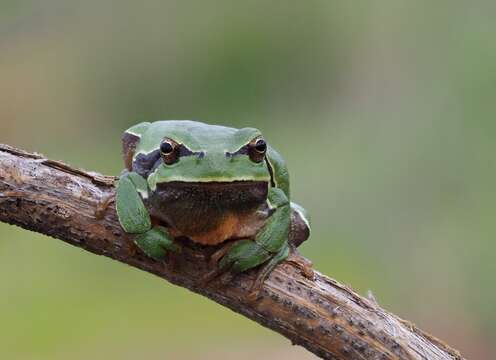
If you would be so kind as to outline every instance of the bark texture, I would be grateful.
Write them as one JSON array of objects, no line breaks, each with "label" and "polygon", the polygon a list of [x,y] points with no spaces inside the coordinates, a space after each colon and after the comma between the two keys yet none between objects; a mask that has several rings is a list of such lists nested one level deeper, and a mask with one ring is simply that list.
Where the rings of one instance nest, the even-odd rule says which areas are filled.
[{"label": "bark texture", "polygon": [[114,178],[73,168],[56,161],[49,160],[40,155],[29,153],[0,144],[0,221],[20,226],[61,240],[99,255],[103,255],[154,274],[172,283],[207,297],[285,336],[294,344],[301,345],[318,356],[327,359],[353,360],[358,359],[463,359],[459,353],[442,342],[411,324],[384,310],[374,301],[360,296],[347,287],[332,279],[317,272],[313,280],[305,278],[291,262],[285,262],[279,265],[266,282],[256,301],[250,301],[247,296],[255,274],[252,270],[229,281],[215,281],[204,287],[198,280],[209,268],[208,259],[213,249],[186,243],[182,254],[173,255],[165,262],[159,262],[149,258],[136,249],[131,238],[120,229],[113,204],[109,207],[102,218],[95,215],[95,210],[100,203],[114,193]]}]

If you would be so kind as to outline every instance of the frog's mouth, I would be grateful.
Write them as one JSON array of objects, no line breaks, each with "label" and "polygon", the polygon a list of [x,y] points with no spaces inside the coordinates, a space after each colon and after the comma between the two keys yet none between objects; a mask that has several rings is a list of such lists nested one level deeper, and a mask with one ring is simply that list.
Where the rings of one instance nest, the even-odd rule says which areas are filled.
[{"label": "frog's mouth", "polygon": [[187,233],[198,233],[214,228],[224,219],[227,214],[237,214],[241,215],[256,211],[266,201],[269,187],[268,182],[262,181],[205,182],[177,182],[158,183],[156,190],[151,195],[148,202],[151,215],[163,221],[173,227]]}]

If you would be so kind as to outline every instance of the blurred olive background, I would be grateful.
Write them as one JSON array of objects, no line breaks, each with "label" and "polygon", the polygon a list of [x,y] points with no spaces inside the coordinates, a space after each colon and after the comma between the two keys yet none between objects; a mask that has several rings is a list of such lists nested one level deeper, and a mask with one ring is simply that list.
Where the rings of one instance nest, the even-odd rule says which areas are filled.
[{"label": "blurred olive background", "polygon": [[[488,358],[496,337],[495,239],[496,127],[496,3],[492,1],[242,1],[124,1],[0,0],[0,141],[81,167],[113,175],[121,172],[120,141],[121,132],[137,121],[164,119],[197,119],[226,125],[258,127],[289,162],[294,199],[310,210],[313,222],[312,239],[302,246],[302,253],[314,261],[316,268],[363,293],[371,288],[381,305],[438,336],[471,358]],[[215,304],[138,270],[18,228],[0,224],[0,359],[102,359],[106,358],[229,359],[313,359],[304,350],[290,346],[287,340]]]}]

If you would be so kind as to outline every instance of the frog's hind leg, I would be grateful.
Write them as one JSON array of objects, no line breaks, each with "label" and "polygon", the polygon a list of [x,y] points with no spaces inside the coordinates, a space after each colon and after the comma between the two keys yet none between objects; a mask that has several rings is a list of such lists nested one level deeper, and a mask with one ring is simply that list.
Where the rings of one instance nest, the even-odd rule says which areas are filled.
[{"label": "frog's hind leg", "polygon": [[273,254],[255,241],[246,239],[242,239],[235,242],[233,246],[229,250],[227,254],[223,257],[219,263],[219,269],[227,269],[235,273],[240,273],[257,266],[265,262],[271,258]]},{"label": "frog's hind leg", "polygon": [[313,279],[314,277],[313,265],[311,261],[301,256],[296,248],[307,240],[310,234],[310,222],[307,211],[299,205],[291,201],[291,231],[289,237],[290,252],[287,261],[291,263],[301,270],[302,274],[309,279]]},{"label": "frog's hind leg", "polygon": [[213,269],[207,273],[200,279],[200,283],[205,286],[206,285],[230,269],[228,267],[220,268],[219,263],[222,258],[228,253],[235,243],[236,242],[232,241],[225,244],[218,250],[214,252],[211,256],[209,260],[209,267]]},{"label": "frog's hind leg", "polygon": [[210,261],[215,261],[216,259],[220,259],[217,268],[205,276],[204,279],[211,280],[227,272],[234,274],[240,273],[257,266],[265,262],[274,255],[259,244],[252,240],[246,239],[242,239],[236,241],[231,244],[227,244],[222,248],[213,254],[213,259]]},{"label": "frog's hind leg", "polygon": [[237,241],[219,263],[219,269],[229,268],[229,272],[236,274],[256,267],[267,262],[265,266],[261,268],[251,292],[255,295],[261,287],[264,281],[277,264],[284,260],[288,255],[289,251],[288,242],[288,236],[290,224],[290,206],[286,196],[282,190],[277,188],[272,188],[269,193],[268,198],[269,206],[273,209],[273,213],[269,218],[263,229],[259,231],[254,240],[249,240],[245,239]]},{"label": "frog's hind leg", "polygon": [[262,288],[265,281],[270,274],[275,268],[276,266],[287,258],[289,254],[289,247],[286,245],[260,269],[255,280],[250,288],[250,292],[248,296],[249,301],[255,301],[257,298],[259,293]]},{"label": "frog's hind leg", "polygon": [[[231,244],[227,244],[213,255],[213,261],[219,258],[221,258],[216,268],[203,277],[202,282],[205,284],[222,275],[234,275],[255,267],[265,262],[274,256],[274,253],[272,253],[256,242],[248,239],[243,239],[235,241]],[[227,282],[227,280],[223,278],[223,283]]]},{"label": "frog's hind leg", "polygon": [[218,250],[211,255],[209,262],[210,266],[218,266],[219,261],[228,253],[235,243],[236,242],[232,241],[230,242],[225,244]]}]

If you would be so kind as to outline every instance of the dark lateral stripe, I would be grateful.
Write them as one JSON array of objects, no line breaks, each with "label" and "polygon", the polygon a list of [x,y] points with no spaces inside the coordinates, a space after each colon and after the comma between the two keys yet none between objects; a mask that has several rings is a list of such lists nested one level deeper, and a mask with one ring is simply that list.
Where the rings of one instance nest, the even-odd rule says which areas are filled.
[{"label": "dark lateral stripe", "polygon": [[[147,178],[149,174],[156,170],[157,167],[163,163],[161,157],[160,150],[157,149],[147,154],[139,153],[136,157],[133,163],[132,170],[144,177]],[[189,149],[181,144],[178,149],[179,153],[179,157],[188,156],[196,156],[203,157],[204,152],[194,152]]]},{"label": "dark lateral stripe", "polygon": [[239,155],[248,155],[249,153],[249,146],[247,145],[245,145],[238,150],[232,153],[231,152],[227,152],[226,155],[227,157],[231,157]]},{"label": "dark lateral stripe", "polygon": [[125,167],[129,170],[133,169],[132,168],[133,157],[134,155],[136,146],[139,141],[140,137],[130,133],[126,132],[125,131],[122,137],[122,152],[125,165]]},{"label": "dark lateral stripe", "polygon": [[147,178],[150,173],[161,163],[160,151],[157,149],[147,154],[139,153],[136,157],[133,163],[132,170],[145,178]]},{"label": "dark lateral stripe", "polygon": [[179,147],[179,157],[187,156],[191,156],[195,155],[202,156],[203,152],[202,151],[198,152],[194,152],[182,144],[180,144]]}]

